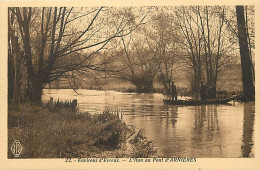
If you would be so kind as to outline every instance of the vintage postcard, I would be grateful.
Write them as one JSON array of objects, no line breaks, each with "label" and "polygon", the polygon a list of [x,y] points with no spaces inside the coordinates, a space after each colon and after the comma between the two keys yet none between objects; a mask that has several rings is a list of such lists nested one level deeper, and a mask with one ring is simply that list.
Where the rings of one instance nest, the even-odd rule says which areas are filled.
[{"label": "vintage postcard", "polygon": [[260,5],[258,0],[238,1],[157,1],[94,1],[27,1],[0,1],[0,14],[1,22],[0,33],[1,67],[0,99],[1,103],[0,126],[0,169],[179,169],[192,169],[196,170],[217,169],[249,169],[255,170],[260,167],[259,142],[259,107],[256,103],[259,99],[259,59]]}]

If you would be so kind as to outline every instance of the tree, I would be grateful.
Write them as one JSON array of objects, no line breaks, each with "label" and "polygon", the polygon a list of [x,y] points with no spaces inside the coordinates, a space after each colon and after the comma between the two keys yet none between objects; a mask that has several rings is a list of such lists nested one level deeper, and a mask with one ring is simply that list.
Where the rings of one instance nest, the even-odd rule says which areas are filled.
[{"label": "tree", "polygon": [[224,36],[224,21],[223,16],[225,11],[225,7],[208,7],[193,6],[189,7],[178,7],[175,11],[176,18],[183,36],[183,40],[178,43],[186,50],[186,55],[181,57],[193,71],[191,84],[193,85],[194,93],[198,94],[200,87],[201,81],[206,82],[208,93],[208,98],[215,98],[216,92],[216,87],[218,75],[219,70],[221,65],[221,61],[228,48],[224,43],[226,40]]},{"label": "tree", "polygon": [[243,94],[246,100],[251,99],[254,97],[255,93],[255,89],[253,81],[252,64],[252,62],[250,58],[250,54],[248,44],[249,46],[248,39],[248,35],[245,22],[244,7],[242,6],[236,6],[237,25],[238,33],[239,44],[240,50],[241,64],[242,72],[243,90]]},{"label": "tree", "polygon": [[180,30],[182,33],[183,39],[180,39],[179,43],[183,48],[186,52],[186,55],[185,55],[180,58],[182,59],[186,62],[187,66],[191,68],[193,71],[192,77],[194,77],[193,81],[190,83],[192,84],[191,89],[194,89],[193,93],[198,93],[199,89],[200,82],[202,79],[202,54],[203,46],[202,41],[203,41],[201,32],[199,24],[199,15],[194,15],[197,17],[196,20],[192,18],[191,11],[192,13],[192,7],[189,9],[186,7],[175,8],[175,13]]},{"label": "tree", "polygon": [[24,66],[24,54],[20,45],[19,42],[18,34],[15,28],[14,14],[11,14],[9,10],[8,21],[8,71],[8,103],[13,105],[14,106],[19,102],[21,98],[22,74],[23,74],[22,69]]},{"label": "tree", "polygon": [[[74,70],[93,69],[97,67],[90,62],[99,56],[95,55],[104,48],[112,39],[124,36],[131,32],[142,22],[145,17],[145,13],[141,13],[138,17],[127,17],[123,10],[120,15],[115,15],[116,8],[85,8],[81,9],[77,8],[69,8],[63,7],[59,8],[55,7],[45,8],[30,8],[25,7],[21,8],[9,8],[10,15],[15,15],[16,23],[16,31],[22,39],[22,45],[24,53],[28,80],[28,93],[29,101],[40,106],[41,103],[42,91],[46,83],[49,83],[63,76],[67,73]],[[130,20],[137,23],[134,25],[129,24]],[[79,57],[78,57],[81,51],[85,52]]]},{"label": "tree", "polygon": [[156,60],[157,54],[154,50],[149,48],[147,43],[145,39],[137,38],[133,39],[133,37],[139,37],[142,35],[136,36],[131,34],[131,36],[126,38],[127,37],[121,37],[121,41],[119,45],[120,48],[115,52],[117,56],[117,60],[110,66],[111,70],[110,75],[115,78],[125,80],[131,82],[136,88],[137,92],[150,92],[153,88],[153,81],[158,69],[158,63]]},{"label": "tree", "polygon": [[[254,72],[254,67],[253,60],[254,56],[255,40],[255,23],[254,18],[255,14],[254,10],[254,6],[245,6],[244,9],[245,23],[247,35],[248,45],[250,58],[252,62],[251,65],[252,69],[253,79],[254,80],[255,73]],[[226,11],[227,11],[224,17],[225,24],[226,24],[228,28],[231,33],[229,36],[229,41],[232,42],[233,46],[237,48],[237,44],[239,44],[239,39],[238,35],[237,22],[236,8],[234,7],[226,7]]]}]

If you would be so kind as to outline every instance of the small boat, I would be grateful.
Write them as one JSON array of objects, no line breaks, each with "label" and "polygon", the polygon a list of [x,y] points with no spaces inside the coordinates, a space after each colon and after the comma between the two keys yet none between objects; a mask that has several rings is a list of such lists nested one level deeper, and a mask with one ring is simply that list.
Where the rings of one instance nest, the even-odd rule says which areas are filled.
[{"label": "small boat", "polygon": [[163,100],[164,103],[168,105],[182,105],[193,106],[200,105],[217,104],[226,104],[232,100],[233,100],[237,97],[229,97],[231,98],[219,99],[221,98],[214,99],[200,100],[196,100],[192,99],[188,100]]}]

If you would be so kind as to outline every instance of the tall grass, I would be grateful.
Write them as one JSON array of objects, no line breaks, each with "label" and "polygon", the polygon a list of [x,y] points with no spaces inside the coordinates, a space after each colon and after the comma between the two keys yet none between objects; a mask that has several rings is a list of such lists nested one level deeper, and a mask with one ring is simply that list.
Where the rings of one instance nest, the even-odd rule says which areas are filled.
[{"label": "tall grass", "polygon": [[[8,143],[10,148],[14,140],[19,140],[23,148],[20,158],[53,158],[76,157],[82,156],[85,157],[90,156],[97,152],[101,152],[102,150],[118,148],[125,139],[130,130],[128,128],[117,116],[109,112],[105,112],[101,114],[93,115],[86,113],[73,113],[64,109],[54,113],[50,112],[47,108],[25,105],[20,105],[17,110],[10,110],[8,114]],[[8,154],[9,159],[14,157],[11,152],[9,149]]]},{"label": "tall grass", "polygon": [[[65,108],[57,109],[53,112],[48,108],[23,104],[16,107],[16,109],[9,109],[8,114],[8,148],[10,148],[15,140],[19,140],[23,148],[22,152],[19,158],[64,158],[69,157],[73,158],[82,157],[96,157],[101,155],[107,151],[112,151],[112,157],[148,157],[154,154],[152,145],[140,132],[134,135],[134,128],[131,128],[122,121],[123,114],[118,110],[115,111],[107,110],[99,114],[91,115],[88,113],[81,113]],[[134,136],[131,140],[130,153],[129,148],[123,151],[125,153],[118,153],[117,150],[125,143],[129,141],[129,136]],[[10,149],[8,151],[8,158],[14,158],[14,157]],[[60,102],[59,105],[63,105]]]}]

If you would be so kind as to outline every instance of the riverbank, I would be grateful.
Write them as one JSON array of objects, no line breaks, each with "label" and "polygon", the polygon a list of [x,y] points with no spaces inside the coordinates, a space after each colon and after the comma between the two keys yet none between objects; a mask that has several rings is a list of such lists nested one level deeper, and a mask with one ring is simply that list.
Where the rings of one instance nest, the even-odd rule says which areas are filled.
[{"label": "riverbank", "polygon": [[[8,147],[9,149],[15,140],[19,140],[23,148],[23,149],[19,158],[64,158],[68,157],[72,158],[83,157],[150,157],[155,155],[156,151],[154,150],[153,143],[143,136],[142,131],[135,131],[134,127],[127,125],[121,120],[119,116],[108,111],[98,114],[92,115],[88,113],[73,112],[69,109],[60,109],[59,111],[52,112],[46,107],[31,106],[26,104],[21,104],[15,109],[9,109],[8,114]],[[8,158],[14,158],[13,154],[8,149]]]}]

